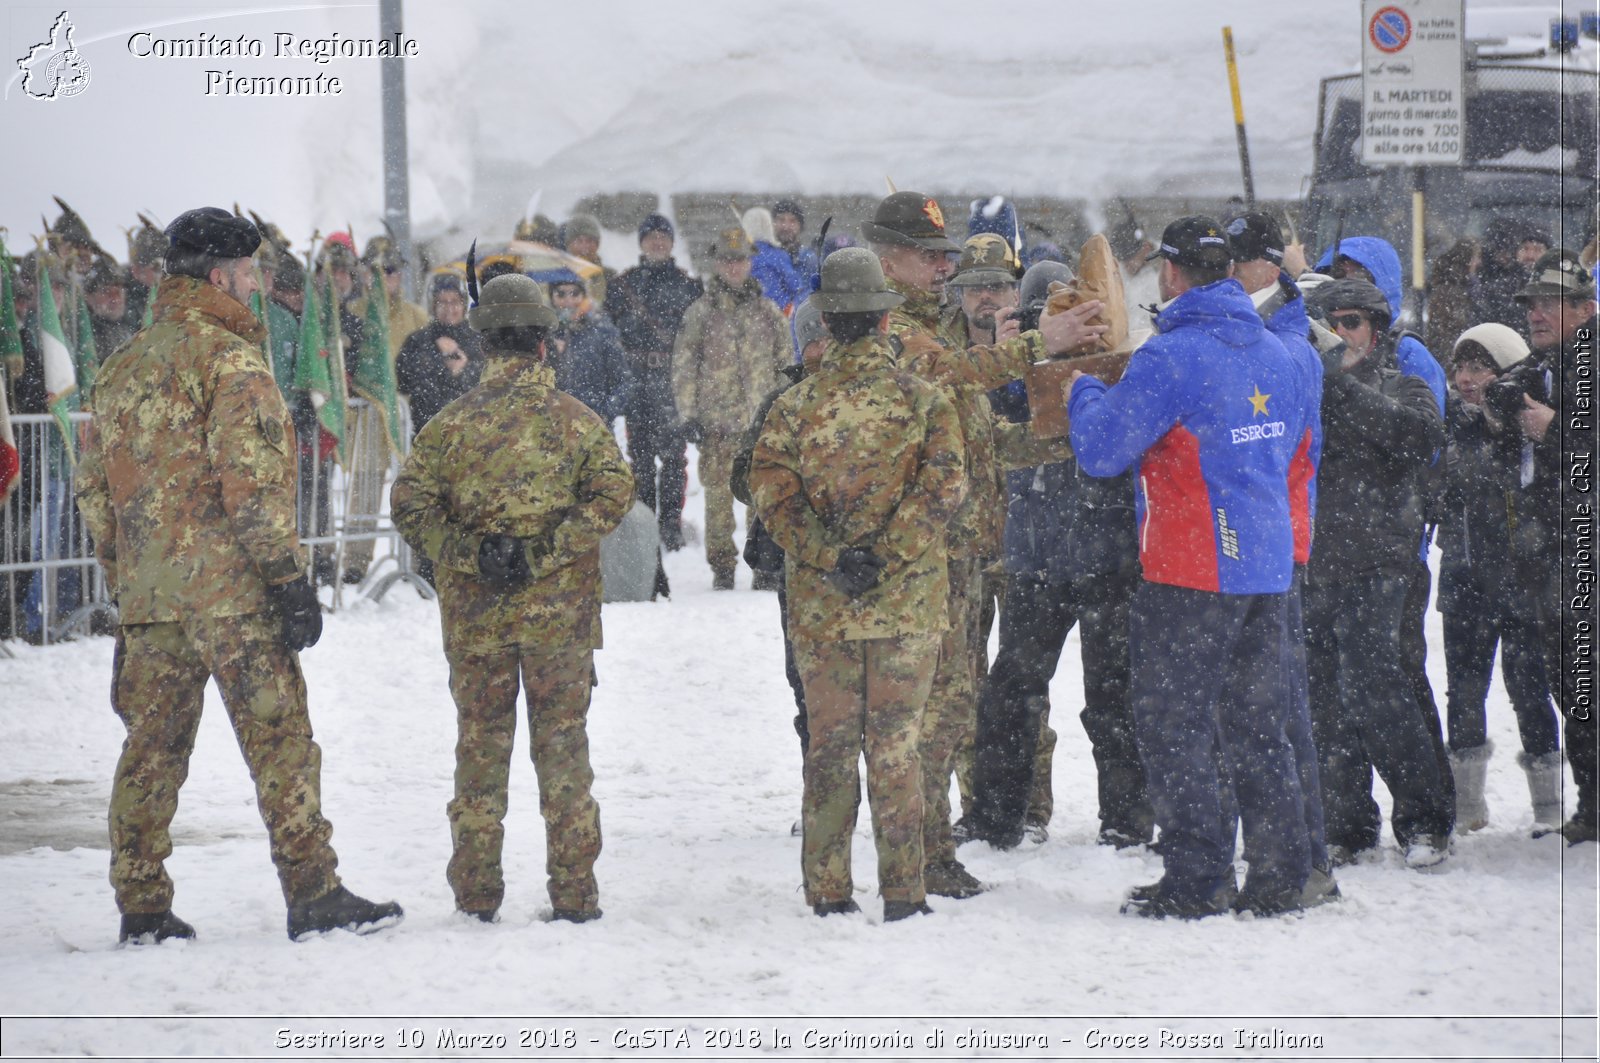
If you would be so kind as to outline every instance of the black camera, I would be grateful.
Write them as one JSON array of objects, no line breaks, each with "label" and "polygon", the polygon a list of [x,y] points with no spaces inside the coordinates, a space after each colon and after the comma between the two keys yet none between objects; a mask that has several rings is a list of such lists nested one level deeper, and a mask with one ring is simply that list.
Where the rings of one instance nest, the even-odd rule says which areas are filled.
[{"label": "black camera", "polygon": [[1521,413],[1527,408],[1523,400],[1525,396],[1541,403],[1549,404],[1549,393],[1543,369],[1536,364],[1526,363],[1513,368],[1485,389],[1484,404],[1505,427],[1513,429],[1519,424]]},{"label": "black camera", "polygon": [[1017,322],[1020,332],[1035,330],[1039,328],[1041,316],[1046,304],[1043,300],[1034,303],[1018,307],[1009,312]]}]

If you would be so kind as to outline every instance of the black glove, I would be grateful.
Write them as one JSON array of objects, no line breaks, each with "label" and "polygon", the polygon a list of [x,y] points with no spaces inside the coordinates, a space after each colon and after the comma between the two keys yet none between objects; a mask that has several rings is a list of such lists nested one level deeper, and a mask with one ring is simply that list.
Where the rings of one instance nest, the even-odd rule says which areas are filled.
[{"label": "black glove", "polygon": [[281,640],[286,647],[297,652],[312,647],[319,641],[323,624],[321,608],[315,589],[307,578],[302,577],[288,582],[267,586],[268,598],[281,619]]},{"label": "black glove", "polygon": [[698,446],[704,441],[704,428],[697,420],[689,420],[684,422],[681,428],[681,434],[685,440]]},{"label": "black glove", "polygon": [[498,589],[511,589],[527,583],[532,577],[523,541],[517,537],[500,533],[491,533],[482,538],[478,553],[479,574],[483,580]]},{"label": "black glove", "polygon": [[886,562],[865,548],[848,548],[841,553],[835,570],[826,577],[828,581],[852,599],[859,598],[877,585]]}]

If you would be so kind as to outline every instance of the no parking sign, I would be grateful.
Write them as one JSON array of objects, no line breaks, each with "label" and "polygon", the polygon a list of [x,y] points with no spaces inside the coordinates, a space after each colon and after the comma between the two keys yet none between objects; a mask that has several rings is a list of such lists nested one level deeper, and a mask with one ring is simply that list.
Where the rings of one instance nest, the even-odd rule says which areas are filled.
[{"label": "no parking sign", "polygon": [[1460,164],[1463,156],[1464,101],[1463,84],[1464,0],[1363,0],[1362,160],[1369,165]]}]

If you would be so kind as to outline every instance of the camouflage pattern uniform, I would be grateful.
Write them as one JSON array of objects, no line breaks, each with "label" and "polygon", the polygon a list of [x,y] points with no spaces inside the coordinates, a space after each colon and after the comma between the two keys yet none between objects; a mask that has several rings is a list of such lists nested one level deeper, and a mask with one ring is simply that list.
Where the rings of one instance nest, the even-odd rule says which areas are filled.
[{"label": "camouflage pattern uniform", "polygon": [[899,366],[938,386],[956,410],[963,438],[968,493],[947,527],[950,593],[948,600],[948,627],[944,634],[937,672],[922,726],[921,755],[924,784],[924,855],[932,876],[941,866],[958,865],[950,821],[949,785],[955,750],[969,739],[976,726],[975,647],[978,637],[982,563],[1001,549],[1006,503],[995,441],[995,424],[986,392],[1025,375],[1030,364],[1047,356],[1041,334],[1030,331],[999,345],[969,347],[941,316],[938,295],[890,281],[890,287],[904,296],[906,301],[889,313],[889,334],[898,351]]},{"label": "camouflage pattern uniform", "polygon": [[[918,740],[948,596],[944,530],[965,492],[964,453],[955,412],[937,389],[895,368],[889,346],[879,335],[829,348],[817,372],[781,395],[770,410],[752,457],[750,484],[759,514],[774,540],[785,549],[790,632],[805,687],[810,739],[805,761],[803,871],[808,904],[849,900],[852,890],[850,841],[861,799],[857,762],[864,748],[882,894],[886,901],[922,901],[922,792]],[[826,579],[847,547],[867,547],[888,563],[876,588],[853,600]]]},{"label": "camouflage pattern uniform", "polygon": [[298,655],[284,647],[265,587],[297,579],[304,567],[295,527],[295,441],[283,400],[262,354],[263,331],[248,309],[222,291],[193,278],[169,275],[159,283],[153,323],[105,363],[97,383],[97,415],[78,480],[78,499],[120,609],[121,625],[114,668],[113,705],[128,731],[113,783],[110,812],[111,881],[124,914],[160,913],[172,907],[173,886],[162,865],[172,848],[168,831],[198,729],[206,678],[215,678],[254,782],[284,895],[290,905],[320,898],[339,885],[330,827],[320,812],[320,752],[312,737]]},{"label": "camouflage pattern uniform", "polygon": [[705,539],[707,560],[714,573],[730,582],[738,560],[730,476],[742,437],[765,398],[782,382],[781,371],[794,360],[787,322],[753,277],[735,290],[714,274],[707,282],[705,294],[688,308],[676,339],[672,361],[674,396],[679,416],[700,425],[698,472],[705,499]]},{"label": "camouflage pattern uniform", "polygon": [[[546,830],[549,897],[556,910],[596,913],[599,895],[592,868],[601,848],[599,810],[590,793],[592,779],[585,726],[593,675],[593,650],[601,645],[599,542],[619,523],[633,501],[633,478],[607,425],[578,400],[554,389],[554,370],[529,356],[491,358],[479,386],[446,407],[420,431],[390,496],[394,523],[410,545],[434,562],[451,689],[459,714],[454,798],[448,808],[454,852],[446,874],[462,911],[497,910],[505,893],[501,858],[520,669]],[[544,540],[550,548],[534,565],[530,582],[502,590],[479,578],[478,546],[488,532]]]}]

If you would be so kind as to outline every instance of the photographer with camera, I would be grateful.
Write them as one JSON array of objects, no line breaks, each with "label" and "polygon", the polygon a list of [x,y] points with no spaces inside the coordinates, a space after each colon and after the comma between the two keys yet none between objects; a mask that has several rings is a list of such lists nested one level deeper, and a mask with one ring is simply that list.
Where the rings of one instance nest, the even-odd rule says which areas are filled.
[{"label": "photographer with camera", "polygon": [[[1511,555],[1518,583],[1527,596],[1522,607],[1537,626],[1544,649],[1547,676],[1566,717],[1567,754],[1578,790],[1578,808],[1559,832],[1572,844],[1596,840],[1596,733],[1593,715],[1592,668],[1580,668],[1575,642],[1572,660],[1566,660],[1563,627],[1569,639],[1588,626],[1590,655],[1595,614],[1590,595],[1564,594],[1562,564],[1573,565],[1584,550],[1592,558],[1594,489],[1592,467],[1595,434],[1592,396],[1596,296],[1594,279],[1573,253],[1556,249],[1538,259],[1531,281],[1514,296],[1526,311],[1533,354],[1486,389],[1485,404],[1506,424],[1511,444],[1501,452],[1510,466]],[[1580,690],[1580,680],[1589,679],[1590,687]]]},{"label": "photographer with camera", "polygon": [[1443,420],[1427,382],[1397,368],[1390,302],[1373,282],[1353,277],[1320,285],[1309,298],[1310,309],[1332,327],[1344,344],[1325,351],[1322,406],[1323,448],[1318,474],[1317,526],[1304,586],[1304,615],[1312,724],[1318,756],[1329,855],[1337,866],[1378,845],[1382,815],[1371,793],[1374,767],[1393,796],[1392,823],[1409,868],[1434,866],[1446,859],[1455,816],[1437,717],[1428,720],[1415,697],[1405,668],[1402,635],[1409,575],[1422,534],[1424,482],[1432,457],[1444,444]]}]

